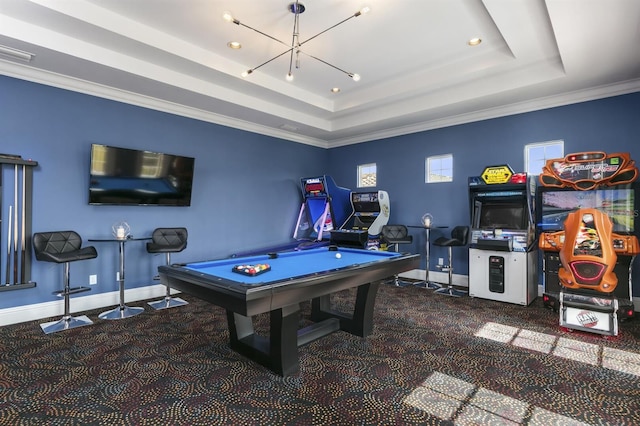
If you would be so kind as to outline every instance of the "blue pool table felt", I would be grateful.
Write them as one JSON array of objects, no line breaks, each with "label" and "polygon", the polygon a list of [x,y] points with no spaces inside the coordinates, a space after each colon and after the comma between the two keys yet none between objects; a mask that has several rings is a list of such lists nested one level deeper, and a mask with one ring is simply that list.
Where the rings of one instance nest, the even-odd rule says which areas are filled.
[{"label": "blue pool table felt", "polygon": [[[333,251],[325,247],[299,251],[278,253],[276,258],[271,258],[267,255],[253,256],[192,263],[185,265],[185,269],[214,277],[249,285],[267,284],[310,275],[352,267],[378,261],[386,260],[401,254],[393,252],[343,248]],[[267,264],[271,267],[270,271],[254,276],[250,276],[231,271],[233,267],[239,265],[254,265],[256,264]],[[336,259],[336,253],[340,253],[341,257]]]}]

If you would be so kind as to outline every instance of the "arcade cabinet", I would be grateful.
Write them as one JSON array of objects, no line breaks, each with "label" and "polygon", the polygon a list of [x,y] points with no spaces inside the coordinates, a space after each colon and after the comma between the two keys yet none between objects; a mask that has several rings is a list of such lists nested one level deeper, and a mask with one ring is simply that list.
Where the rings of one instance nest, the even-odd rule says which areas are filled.
[{"label": "arcade cabinet", "polygon": [[265,247],[232,254],[230,257],[241,257],[278,252],[307,249],[330,244],[330,232],[336,224],[340,227],[347,219],[351,211],[350,206],[350,189],[338,187],[330,176],[324,175],[316,177],[301,178],[301,187],[303,199],[293,236],[294,240],[281,245]]},{"label": "arcade cabinet", "polygon": [[321,176],[301,179],[301,186],[303,201],[299,214],[294,235],[294,240],[316,242],[325,240],[329,241],[331,237],[331,230],[341,228],[349,217],[351,212],[350,199],[351,191],[346,188],[338,187],[330,176],[325,175]]},{"label": "arcade cabinet", "polygon": [[[539,247],[543,254],[544,289],[543,300],[545,306],[560,312],[562,326],[611,335],[617,334],[617,320],[624,320],[634,316],[632,277],[632,266],[635,256],[640,252],[635,234],[639,227],[637,222],[638,196],[637,169],[627,153],[606,154],[602,152],[585,152],[547,161],[540,176],[540,184],[537,191],[537,222],[539,235]],[[607,273],[597,288],[576,288],[567,274],[573,272],[586,276],[578,269],[572,270],[567,255],[563,250],[586,251],[590,246],[602,246],[605,254],[612,249],[615,256],[607,255]],[[611,231],[605,222],[594,230],[574,228],[580,223],[571,212],[593,210],[605,215],[611,223]],[[593,263],[583,263],[583,267],[593,274],[597,270],[592,256]],[[578,231],[597,237],[597,243],[593,238],[580,241]],[[565,232],[575,232],[577,240],[569,241]],[[584,314],[579,316],[572,307],[575,302]],[[593,302],[610,309],[592,308]],[[616,285],[612,284],[612,275],[617,280]],[[602,256],[596,251],[595,259]]]},{"label": "arcade cabinet", "polygon": [[514,174],[508,165],[487,167],[480,176],[469,178],[469,192],[471,212],[471,237],[469,253],[469,296],[528,306],[537,296],[537,251],[534,244],[535,234],[533,207],[534,186],[532,178],[523,173]]},{"label": "arcade cabinet", "polygon": [[351,204],[352,212],[343,226],[330,232],[331,236],[331,243],[341,246],[371,249],[378,249],[380,246],[380,236],[382,227],[388,223],[390,212],[390,204],[387,192],[379,190],[374,192],[355,192],[351,193]]},{"label": "arcade cabinet", "polygon": [[614,271],[618,254],[634,254],[640,252],[640,246],[636,237],[632,235],[620,235],[612,232],[613,223],[607,214],[594,208],[575,210],[568,214],[564,224],[564,230],[552,233],[543,233],[539,245],[543,250],[558,250],[561,264],[558,270],[560,289],[558,297],[560,316],[560,325],[569,328],[609,335],[617,335],[619,302],[614,292],[618,284],[618,278]]}]

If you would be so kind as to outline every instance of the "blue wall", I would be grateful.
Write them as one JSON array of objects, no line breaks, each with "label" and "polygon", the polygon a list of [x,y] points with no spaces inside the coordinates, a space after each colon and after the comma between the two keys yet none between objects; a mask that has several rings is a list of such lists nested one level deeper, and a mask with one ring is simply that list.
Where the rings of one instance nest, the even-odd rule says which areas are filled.
[{"label": "blue wall", "polygon": [[[189,230],[188,248],[172,257],[175,262],[223,257],[235,252],[291,241],[301,201],[300,177],[325,174],[328,161],[327,150],[247,132],[6,77],[0,77],[0,152],[20,155],[39,162],[34,171],[33,210],[32,232],[72,229],[80,233],[84,239],[110,237],[112,224],[123,220],[130,224],[133,237],[149,236],[155,227],[184,226]],[[125,207],[88,205],[88,180],[91,142],[196,157],[192,207]],[[62,287],[62,266],[33,259],[32,279],[38,283],[35,288],[1,292],[0,308],[56,300],[50,293]],[[98,282],[89,294],[116,291],[117,245],[110,243],[93,243],[100,253],[97,259],[71,264],[72,285],[88,285],[89,274],[98,274]],[[152,278],[165,257],[146,254],[144,242],[129,242],[126,246],[126,289],[154,284]],[[2,215],[7,215],[8,205],[13,203],[13,167],[4,166]],[[3,217],[2,241],[6,241],[6,218]],[[4,262],[6,250],[4,242],[0,257]]]},{"label": "blue wall", "polygon": [[[0,76],[0,152],[18,154],[40,162],[34,173],[34,201],[33,232],[74,228],[86,239],[111,236],[111,224],[124,220],[130,224],[134,236],[148,236],[154,228],[164,226],[186,226],[190,232],[188,249],[172,257],[177,262],[223,257],[236,252],[290,241],[301,202],[299,177],[328,174],[341,186],[357,190],[357,164],[377,163],[379,189],[388,191],[391,201],[391,222],[417,224],[424,212],[430,212],[439,225],[467,224],[469,220],[467,178],[481,173],[485,166],[507,163],[517,172],[524,169],[524,144],[560,139],[564,140],[566,153],[591,150],[631,153],[632,158],[640,158],[638,139],[640,132],[640,93],[506,117],[326,150],[10,78]],[[196,157],[192,207],[124,207],[87,205],[90,143],[96,143]],[[36,288],[1,293],[0,309],[54,300],[50,293],[63,285],[60,266],[33,260],[32,279],[38,283]],[[92,287],[92,294],[117,290],[116,276],[117,245],[97,242],[99,253],[98,259],[73,264],[71,274],[75,285],[87,285],[89,274],[98,274],[98,285]],[[143,242],[129,242],[126,248],[126,288],[148,286],[163,258],[146,254]],[[424,183],[425,157],[449,153],[454,155],[454,182],[433,184]],[[13,168],[4,168],[3,215],[12,199]],[[467,252],[456,250],[456,273],[467,274]],[[421,253],[424,249],[424,233],[414,229],[414,245],[402,248]],[[636,263],[634,272],[635,294],[640,295],[640,269]],[[447,256],[443,250],[433,246],[432,259]],[[5,259],[6,247],[0,247],[0,259]]]},{"label": "blue wall", "polygon": [[[640,92],[627,95],[461,125],[360,144],[331,149],[329,153],[329,174],[348,187],[355,188],[357,180],[357,168],[358,164],[377,163],[377,188],[388,191],[391,204],[390,222],[417,225],[425,212],[433,214],[435,225],[452,226],[469,223],[468,176],[479,176],[486,165],[508,164],[517,172],[524,171],[524,145],[532,143],[564,139],[565,154],[582,151],[629,152],[637,162],[640,158]],[[425,158],[441,154],[454,154],[454,180],[449,183],[425,184]],[[454,264],[458,274],[468,274],[468,251],[454,249]],[[414,247],[404,246],[404,250],[424,253],[425,238],[422,230],[414,229]],[[432,246],[431,253],[432,270],[438,257],[447,258],[446,249]],[[640,269],[636,258],[634,274],[634,295],[640,295]],[[434,230],[431,237],[432,241],[438,236]]]}]

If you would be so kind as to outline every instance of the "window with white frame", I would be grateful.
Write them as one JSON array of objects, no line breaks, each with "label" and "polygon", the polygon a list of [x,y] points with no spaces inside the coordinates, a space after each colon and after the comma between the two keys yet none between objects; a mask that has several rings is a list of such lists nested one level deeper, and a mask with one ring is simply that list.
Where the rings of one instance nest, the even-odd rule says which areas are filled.
[{"label": "window with white frame", "polygon": [[553,141],[534,143],[525,145],[525,170],[528,175],[539,175],[541,172],[543,167],[549,159],[564,158],[564,143],[562,139]]},{"label": "window with white frame", "polygon": [[358,188],[367,187],[375,187],[377,179],[377,167],[376,163],[369,163],[369,164],[358,165]]},{"label": "window with white frame", "polygon": [[453,178],[453,154],[446,154],[444,155],[440,155],[428,157],[427,156],[425,164],[426,176],[425,183],[452,182]]}]

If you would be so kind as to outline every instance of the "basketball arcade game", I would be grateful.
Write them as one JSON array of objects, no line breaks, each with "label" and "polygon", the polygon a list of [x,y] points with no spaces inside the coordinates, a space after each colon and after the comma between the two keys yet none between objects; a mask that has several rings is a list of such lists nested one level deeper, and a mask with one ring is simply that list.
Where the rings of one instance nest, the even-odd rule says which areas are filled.
[{"label": "basketball arcade game", "polygon": [[303,200],[293,237],[299,241],[304,240],[317,242],[330,239],[330,230],[341,228],[351,214],[350,203],[350,190],[336,185],[330,176],[324,175],[319,177],[301,178],[301,185]]},{"label": "basketball arcade game", "polygon": [[614,336],[618,334],[618,321],[634,316],[631,273],[633,260],[640,251],[640,246],[634,233],[638,230],[637,218],[638,186],[634,182],[639,172],[627,153],[606,154],[602,152],[587,152],[568,155],[561,159],[548,160],[539,178],[541,185],[538,190],[538,214],[537,221],[540,234],[538,245],[544,254],[544,288],[543,301],[544,305],[560,312],[560,325],[568,328]]},{"label": "basketball arcade game", "polygon": [[471,213],[471,236],[469,254],[469,296],[528,306],[537,296],[537,251],[534,244],[535,232],[533,211],[534,181],[524,173],[515,174],[508,165],[486,167],[481,176],[469,177],[469,190]]},{"label": "basketball arcade game", "polygon": [[388,223],[390,212],[390,204],[387,192],[379,190],[372,192],[351,192],[351,199],[352,212],[343,226],[337,229],[331,231],[331,243],[341,246],[372,249],[378,249],[380,246],[380,236],[382,227]]}]

